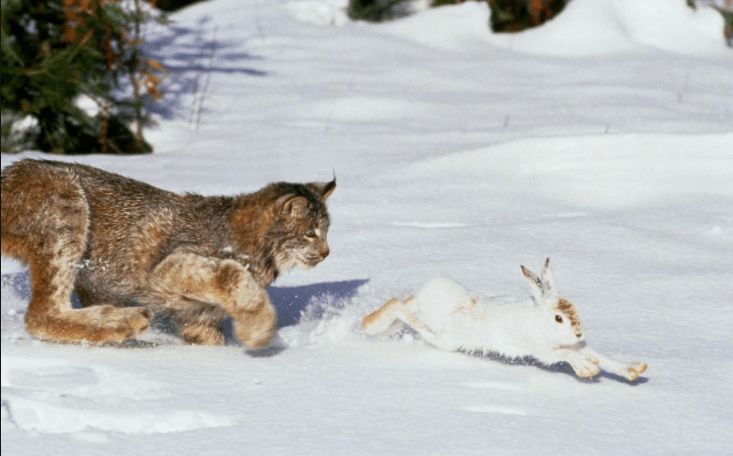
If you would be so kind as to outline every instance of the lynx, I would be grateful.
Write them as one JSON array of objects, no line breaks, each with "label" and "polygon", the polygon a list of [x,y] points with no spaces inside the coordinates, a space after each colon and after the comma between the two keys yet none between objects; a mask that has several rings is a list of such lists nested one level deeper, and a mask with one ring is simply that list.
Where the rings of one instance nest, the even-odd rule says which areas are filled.
[{"label": "lynx", "polygon": [[[267,347],[276,328],[277,314],[265,290],[284,271],[296,266],[313,267],[330,255],[326,237],[331,222],[324,202],[336,188],[335,180],[325,183],[273,183],[254,193],[235,196],[207,196],[172,193],[132,179],[84,165],[41,160],[24,159],[9,166],[1,172],[1,254],[22,261],[30,267],[31,297],[25,317],[26,330],[36,338],[57,342],[116,343],[135,336],[147,329],[154,311],[167,311],[177,324],[181,338],[192,344],[223,345],[222,321],[232,316],[234,335],[248,348]],[[71,291],[75,291],[82,308],[72,308]]]}]

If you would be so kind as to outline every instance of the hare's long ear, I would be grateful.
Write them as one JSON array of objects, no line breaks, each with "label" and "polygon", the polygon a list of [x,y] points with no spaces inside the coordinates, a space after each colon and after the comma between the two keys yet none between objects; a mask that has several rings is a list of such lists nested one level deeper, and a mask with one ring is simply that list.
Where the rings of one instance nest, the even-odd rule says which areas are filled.
[{"label": "hare's long ear", "polygon": [[559,295],[550,266],[550,261],[549,256],[545,262],[544,266],[541,273],[541,277],[543,296],[544,298],[552,301],[556,301],[559,297]]},{"label": "hare's long ear", "polygon": [[543,300],[543,287],[542,283],[538,277],[533,273],[521,264],[521,269],[523,274],[528,281],[536,302],[537,304],[541,304]]}]

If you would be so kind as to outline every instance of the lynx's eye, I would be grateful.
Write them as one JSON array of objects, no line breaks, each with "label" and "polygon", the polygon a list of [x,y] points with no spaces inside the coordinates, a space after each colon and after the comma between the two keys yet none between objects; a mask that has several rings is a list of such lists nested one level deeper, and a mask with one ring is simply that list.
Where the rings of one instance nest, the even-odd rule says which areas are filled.
[{"label": "lynx's eye", "polygon": [[303,236],[305,240],[310,241],[314,241],[317,239],[317,235],[315,231],[309,231]]},{"label": "lynx's eye", "polygon": [[555,315],[555,320],[556,322],[561,324],[562,322],[563,324],[563,318],[558,314]]}]

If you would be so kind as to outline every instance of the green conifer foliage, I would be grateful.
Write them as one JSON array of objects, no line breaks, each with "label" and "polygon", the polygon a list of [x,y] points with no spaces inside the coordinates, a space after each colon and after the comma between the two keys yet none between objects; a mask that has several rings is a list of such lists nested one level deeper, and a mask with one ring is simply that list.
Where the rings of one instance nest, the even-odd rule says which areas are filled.
[{"label": "green conifer foliage", "polygon": [[[116,0],[2,0],[2,39],[2,82],[3,152],[11,152],[21,148],[31,148],[48,152],[66,154],[103,153],[146,153],[152,150],[142,135],[142,128],[151,121],[143,109],[144,96],[158,98],[158,75],[163,69],[159,64],[145,57],[140,49],[139,24],[152,17],[138,9],[126,12]],[[25,131],[21,142],[11,131],[9,121],[30,117],[35,120],[35,127]],[[96,104],[98,113],[81,110],[75,102],[83,95]],[[133,93],[125,95],[121,89],[124,81]]]}]

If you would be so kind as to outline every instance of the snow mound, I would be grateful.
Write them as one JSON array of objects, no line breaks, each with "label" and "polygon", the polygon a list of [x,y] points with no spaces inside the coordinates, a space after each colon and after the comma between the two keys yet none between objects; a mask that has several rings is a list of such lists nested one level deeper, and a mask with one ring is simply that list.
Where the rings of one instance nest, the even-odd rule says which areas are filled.
[{"label": "snow mound", "polygon": [[348,0],[295,0],[287,3],[286,5],[290,13],[299,21],[320,25],[329,25],[331,26],[342,25],[350,21],[346,13]]},{"label": "snow mound", "polygon": [[381,25],[379,29],[392,34],[397,35],[406,40],[415,41],[421,44],[439,49],[454,50],[467,50],[484,47],[486,43],[491,42],[491,32],[489,24],[490,12],[487,2],[467,2],[458,5],[444,6],[437,8],[432,8],[405,18]]},{"label": "snow mound", "polygon": [[514,50],[541,54],[566,56],[603,54],[637,50],[648,47],[684,54],[694,54],[727,51],[722,33],[723,20],[720,14],[710,8],[691,9],[683,2],[671,2],[667,0],[574,0],[553,20],[540,27],[514,35],[497,36],[501,44]]},{"label": "snow mound", "polygon": [[642,50],[646,48],[653,48],[675,53],[698,55],[702,53],[729,52],[723,37],[723,19],[718,12],[710,8],[691,9],[682,2],[671,2],[667,0],[574,0],[554,19],[539,27],[512,34],[500,33],[492,34],[489,27],[489,8],[485,2],[468,2],[458,5],[435,8],[383,26],[381,29],[435,48],[468,50],[484,47],[488,44],[505,49],[535,54],[565,56],[599,55]]},{"label": "snow mound", "polygon": [[47,357],[27,358],[4,353],[2,372],[2,400],[4,412],[8,414],[8,424],[24,430],[50,434],[102,431],[111,431],[127,434],[158,434],[232,425],[234,421],[231,417],[200,410],[148,410],[147,402],[169,398],[165,383],[155,380],[144,374],[124,372],[112,367],[101,365],[88,365],[70,360]]},{"label": "snow mound", "polygon": [[687,135],[638,134],[583,136],[572,138],[531,138],[425,160],[397,173],[394,179],[404,179],[406,174],[435,180],[448,179],[455,180],[457,174],[475,181],[502,181],[507,193],[530,192],[555,202],[579,206],[609,208],[633,207],[703,195],[730,196],[729,170],[730,152],[733,148],[733,134]]},{"label": "snow mound", "polygon": [[317,119],[323,119],[335,121],[356,122],[370,122],[378,120],[396,120],[411,117],[430,108],[427,103],[415,102],[377,97],[351,96],[325,101],[319,101],[303,109],[303,117],[311,117]]}]

